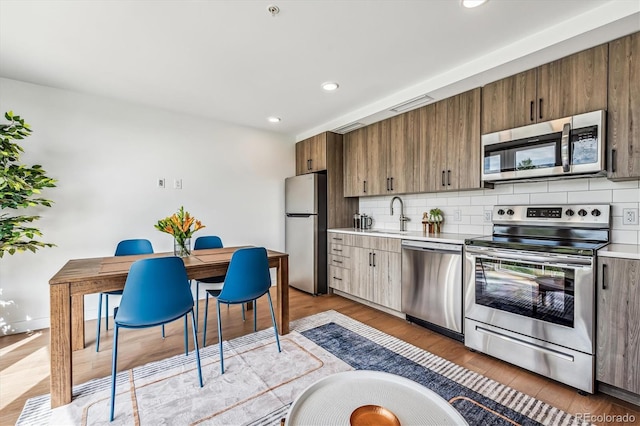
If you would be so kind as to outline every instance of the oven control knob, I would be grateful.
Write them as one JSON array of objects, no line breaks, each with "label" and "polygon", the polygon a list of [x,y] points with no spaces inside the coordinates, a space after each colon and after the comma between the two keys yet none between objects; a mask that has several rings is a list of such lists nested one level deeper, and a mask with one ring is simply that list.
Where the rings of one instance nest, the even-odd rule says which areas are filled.
[{"label": "oven control knob", "polygon": [[504,215],[505,213],[506,212],[502,209],[499,209],[497,212],[498,215]]},{"label": "oven control knob", "polygon": [[581,209],[578,211],[578,215],[583,217],[587,215],[587,211],[583,209]]},{"label": "oven control knob", "polygon": [[574,210],[570,209],[566,210],[565,214],[570,217],[574,215],[575,214]]},{"label": "oven control knob", "polygon": [[601,214],[600,210],[596,209],[593,209],[592,211],[592,215],[596,217],[600,216]]},{"label": "oven control knob", "polygon": [[507,212],[507,214],[511,216],[514,215],[515,212],[511,209],[508,209]]}]

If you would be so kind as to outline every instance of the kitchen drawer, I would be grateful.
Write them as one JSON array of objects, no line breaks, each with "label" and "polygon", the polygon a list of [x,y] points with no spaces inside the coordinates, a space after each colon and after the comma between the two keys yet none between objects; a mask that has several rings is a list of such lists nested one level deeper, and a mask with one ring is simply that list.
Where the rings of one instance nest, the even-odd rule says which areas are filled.
[{"label": "kitchen drawer", "polygon": [[351,260],[347,257],[335,255],[330,253],[328,256],[328,263],[330,266],[339,267],[343,268],[350,269]]},{"label": "kitchen drawer", "polygon": [[339,267],[329,266],[328,283],[329,287],[349,293],[350,293],[350,271],[347,269]]},{"label": "kitchen drawer", "polygon": [[353,245],[353,239],[354,235],[350,234],[338,233],[330,233],[332,232],[328,233],[328,243],[330,244],[334,243],[336,244],[352,246]]},{"label": "kitchen drawer", "polygon": [[342,245],[338,244],[330,243],[329,246],[328,254],[331,255],[341,256],[349,258],[351,257],[351,246]]},{"label": "kitchen drawer", "polygon": [[370,236],[352,235],[353,239],[353,246],[369,249],[401,253],[401,238],[380,237]]}]

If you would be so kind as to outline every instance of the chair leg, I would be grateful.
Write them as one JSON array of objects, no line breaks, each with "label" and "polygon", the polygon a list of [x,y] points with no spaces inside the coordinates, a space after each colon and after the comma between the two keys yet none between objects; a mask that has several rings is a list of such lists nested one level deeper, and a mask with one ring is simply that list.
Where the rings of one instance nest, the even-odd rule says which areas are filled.
[{"label": "chair leg", "polygon": [[199,281],[196,280],[196,290],[194,304],[195,302],[195,317],[196,325],[199,324]]},{"label": "chair leg", "polygon": [[100,337],[101,317],[102,299],[103,293],[99,293],[98,313],[97,320],[96,342],[96,352],[100,351],[99,350]]},{"label": "chair leg", "polygon": [[184,320],[184,331],[185,351],[185,356],[188,356],[188,331],[187,333],[188,322],[187,315],[185,315]]},{"label": "chair leg", "polygon": [[253,301],[254,320],[254,332],[258,331],[257,330],[257,299]]},{"label": "chair leg", "polygon": [[105,330],[108,330],[108,326],[109,308],[109,294],[105,294]]},{"label": "chair leg", "polygon": [[204,323],[203,342],[203,347],[206,347],[206,332],[207,328],[208,310],[208,301],[209,295],[208,291],[206,295],[205,310]]},{"label": "chair leg", "polygon": [[272,321],[275,333],[276,340],[278,349],[278,352],[281,352],[281,349],[279,339],[277,326],[275,318],[274,311],[272,303],[272,300],[269,292],[267,292],[268,299],[271,313]]},{"label": "chair leg", "polygon": [[242,305],[241,303],[242,311],[242,317],[244,323],[245,320],[245,307],[244,302]]},{"label": "chair leg", "polygon": [[165,328],[164,324],[161,326],[162,330],[162,338],[165,339]]},{"label": "chair leg", "polygon": [[111,390],[110,418],[110,421],[113,421],[114,417],[115,399],[116,382],[117,362],[118,335],[119,328],[116,322],[114,326],[114,339],[112,357],[112,367]]},{"label": "chair leg", "polygon": [[[192,324],[194,344],[196,356],[197,367],[200,387],[203,387],[203,381],[201,369],[201,363],[197,338],[196,320],[193,309],[191,310],[192,318]],[[185,328],[186,326],[186,320],[187,316],[185,314]],[[185,331],[186,334],[186,328]]]},{"label": "chair leg", "polygon": [[223,346],[222,333],[221,321],[220,304],[220,303],[217,299],[216,302],[217,310],[218,328],[219,346],[220,362],[221,370],[221,374],[224,374]]}]

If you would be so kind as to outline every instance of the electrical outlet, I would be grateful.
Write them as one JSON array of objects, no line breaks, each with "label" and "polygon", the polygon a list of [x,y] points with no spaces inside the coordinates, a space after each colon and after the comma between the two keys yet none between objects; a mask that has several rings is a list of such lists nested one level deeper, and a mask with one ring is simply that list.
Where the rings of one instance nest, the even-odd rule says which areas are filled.
[{"label": "electrical outlet", "polygon": [[623,210],[623,219],[622,221],[623,225],[637,225],[638,223],[638,209],[634,208],[626,208],[624,209]]},{"label": "electrical outlet", "polygon": [[484,222],[487,223],[491,223],[492,219],[492,210],[484,210],[484,216],[483,214]]},{"label": "electrical outlet", "polygon": [[459,222],[462,220],[461,217],[461,210],[457,209],[455,210],[454,211],[454,221]]},{"label": "electrical outlet", "polygon": [[182,189],[182,179],[174,179],[174,189]]},{"label": "electrical outlet", "polygon": [[165,179],[163,178],[158,178],[157,183],[157,187],[160,188],[165,188]]}]

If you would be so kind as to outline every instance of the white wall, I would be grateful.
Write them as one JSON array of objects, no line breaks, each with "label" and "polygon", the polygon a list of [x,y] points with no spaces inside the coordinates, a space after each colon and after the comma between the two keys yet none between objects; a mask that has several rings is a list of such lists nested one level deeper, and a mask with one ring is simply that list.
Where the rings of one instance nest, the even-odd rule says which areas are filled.
[{"label": "white wall", "polygon": [[[58,180],[57,187],[46,191],[43,195],[55,201],[53,208],[36,208],[42,219],[35,224],[44,232],[43,241],[55,243],[58,247],[42,249],[36,253],[22,253],[0,259],[0,335],[49,327],[49,279],[70,259],[112,255],[118,241],[129,238],[148,238],[157,252],[172,251],[172,237],[153,228],[157,220],[173,213],[182,205],[208,227],[194,235],[217,234],[226,245],[260,245],[284,252],[284,178],[295,173],[295,153],[293,137],[122,102],[0,78],[0,112],[11,110],[24,118],[35,132],[21,144],[26,149],[21,161],[27,164],[42,164],[49,176]],[[85,314],[87,319],[96,318],[97,295],[85,296]],[[167,180],[167,189],[157,189],[156,180],[161,177]],[[183,190],[172,189],[174,178],[182,178]]]},{"label": "white wall", "polygon": [[[612,224],[611,241],[615,243],[640,244],[640,225],[622,225],[622,213],[624,208],[640,208],[640,181],[613,182],[603,178],[581,178],[543,182],[500,184],[493,189],[440,193],[432,193],[401,195],[405,208],[405,213],[410,219],[406,228],[411,231],[422,231],[422,213],[436,207],[442,209],[445,217],[443,232],[486,235],[490,235],[492,231],[491,222],[485,221],[484,214],[485,210],[492,210],[494,205],[513,204],[549,204],[606,203],[612,206]],[[390,202],[393,196],[381,196],[377,197],[361,197],[359,203],[360,212],[374,216],[374,228],[399,230],[399,205],[397,201],[394,208],[395,216],[390,216]],[[455,221],[455,210],[460,210],[461,220]]]}]

